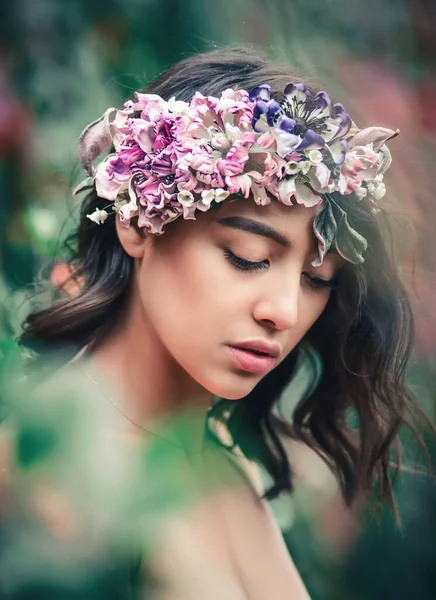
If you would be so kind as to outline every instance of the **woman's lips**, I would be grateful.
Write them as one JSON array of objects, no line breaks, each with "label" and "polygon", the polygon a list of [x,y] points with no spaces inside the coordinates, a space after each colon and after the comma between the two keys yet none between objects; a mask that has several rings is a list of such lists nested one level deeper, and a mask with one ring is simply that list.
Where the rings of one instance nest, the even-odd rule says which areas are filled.
[{"label": "woman's lips", "polygon": [[243,370],[256,374],[263,374],[269,371],[274,361],[274,357],[267,355],[260,355],[256,354],[252,351],[245,349],[232,346],[229,346],[236,364]]}]

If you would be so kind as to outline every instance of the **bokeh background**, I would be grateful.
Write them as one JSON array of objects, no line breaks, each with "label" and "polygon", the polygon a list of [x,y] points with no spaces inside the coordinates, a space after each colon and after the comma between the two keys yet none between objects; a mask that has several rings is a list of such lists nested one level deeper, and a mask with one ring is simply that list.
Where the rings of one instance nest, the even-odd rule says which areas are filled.
[{"label": "bokeh background", "polygon": [[[415,308],[417,332],[414,356],[409,376],[421,404],[434,422],[436,414],[436,257],[434,246],[436,218],[436,8],[435,0],[207,0],[16,0],[2,3],[0,23],[0,352],[5,356],[19,331],[20,323],[32,307],[43,305],[47,295],[32,296],[36,281],[47,277],[58,283],[63,277],[61,241],[74,226],[78,208],[70,193],[82,176],[77,160],[77,139],[84,126],[101,115],[107,107],[120,105],[133,92],[177,60],[197,52],[229,45],[250,43],[325,86],[335,100],[343,102],[359,126],[378,124],[402,131],[391,145],[394,162],[387,175],[388,195],[386,202],[394,217],[398,257]],[[399,530],[387,513],[378,522],[371,513],[358,520],[343,510],[331,479],[318,460],[303,451],[294,450],[296,468],[303,474],[292,503],[274,506],[285,531],[285,539],[314,600],[356,598],[430,599],[436,597],[436,492],[428,478],[403,473],[396,486],[403,528]]]}]

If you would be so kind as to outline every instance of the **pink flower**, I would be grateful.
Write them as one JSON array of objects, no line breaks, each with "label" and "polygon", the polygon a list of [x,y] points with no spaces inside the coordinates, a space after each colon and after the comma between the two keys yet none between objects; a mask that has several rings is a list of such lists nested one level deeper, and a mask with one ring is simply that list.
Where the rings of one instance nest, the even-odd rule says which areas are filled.
[{"label": "pink flower", "polygon": [[239,113],[243,114],[249,111],[252,119],[253,108],[252,104],[249,100],[249,94],[244,90],[240,90],[236,91],[232,89],[226,89],[221,95],[216,105],[216,111],[218,114],[229,113]]},{"label": "pink flower", "polygon": [[136,102],[127,103],[129,108],[134,112],[141,111],[141,115],[140,118],[145,120],[154,122],[164,114],[169,116],[168,111],[168,106],[167,102],[157,95],[149,94],[144,94],[137,92],[135,94]]},{"label": "pink flower", "polygon": [[134,142],[141,148],[144,153],[148,153],[152,151],[154,133],[153,124],[141,119],[130,119],[127,123],[129,134],[124,140],[123,144]]},{"label": "pink flower", "polygon": [[161,209],[176,195],[177,189],[175,182],[167,183],[152,175],[143,183],[139,186],[137,186],[140,204],[144,206],[151,205],[156,208]]},{"label": "pink flower", "polygon": [[120,177],[129,175],[132,168],[137,162],[144,159],[145,155],[141,148],[135,145],[129,146],[122,146],[115,156],[108,161],[107,166],[108,175],[116,174]]},{"label": "pink flower", "polygon": [[347,152],[346,156],[341,168],[339,179],[336,185],[338,191],[342,194],[347,195],[359,188],[363,181],[371,181],[376,177],[379,167],[377,154],[368,146],[356,146]]},{"label": "pink flower", "polygon": [[213,157],[209,151],[201,147],[200,147],[195,150],[184,157],[190,168],[201,173],[206,174],[210,174],[214,172]]},{"label": "pink flower", "polygon": [[225,181],[228,191],[232,194],[236,193],[241,192],[245,198],[249,197],[251,186],[252,181],[250,176],[246,173],[233,176],[229,175],[225,177]]},{"label": "pink flower", "polygon": [[[351,121],[342,105],[332,105],[324,91],[312,97],[303,84],[290,84],[285,91],[287,101],[280,103],[269,98],[270,88],[266,85],[258,87],[254,98],[244,90],[226,90],[217,98],[196,93],[189,104],[174,99],[166,101],[156,95],[136,93],[134,100],[126,103],[123,110],[109,109],[101,119],[86,129],[87,139],[82,138],[82,147],[90,139],[89,156],[85,156],[88,168],[111,139],[116,150],[99,165],[95,174],[95,183],[98,195],[115,202],[115,209],[127,225],[131,217],[138,217],[138,225],[158,234],[162,234],[164,225],[182,216],[186,219],[195,219],[196,212],[208,210],[212,204],[222,202],[231,194],[239,194],[246,198],[252,197],[257,205],[268,205],[273,197],[288,205],[299,204],[309,207],[318,206],[335,190],[345,195],[357,190],[360,196],[366,193],[379,200],[386,190],[380,177],[390,164],[390,154],[384,142],[397,133],[382,128],[350,129]],[[309,112],[300,115],[300,107],[305,107]]]},{"label": "pink flower", "polygon": [[152,150],[155,152],[167,147],[170,143],[174,141],[174,121],[166,120],[162,120],[155,129],[154,134],[154,140],[152,146]]},{"label": "pink flower", "polygon": [[236,175],[241,173],[244,171],[244,167],[249,157],[249,151],[244,144],[243,140],[236,140],[224,158],[219,158],[216,162],[216,170],[223,175]]},{"label": "pink flower", "polygon": [[115,156],[111,155],[104,160],[98,167],[95,174],[95,184],[97,193],[99,197],[114,201],[116,200],[118,196],[128,189],[128,185],[131,175],[128,169],[123,167],[123,173],[119,173],[112,169],[108,172],[108,166]]}]

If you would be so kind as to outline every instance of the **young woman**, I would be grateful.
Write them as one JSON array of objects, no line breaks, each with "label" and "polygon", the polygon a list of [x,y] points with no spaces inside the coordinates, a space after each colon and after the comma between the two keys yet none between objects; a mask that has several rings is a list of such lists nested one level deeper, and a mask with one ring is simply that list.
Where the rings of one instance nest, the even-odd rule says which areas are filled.
[{"label": "young woman", "polygon": [[[414,403],[403,379],[412,343],[413,324],[409,303],[389,252],[382,226],[383,175],[391,161],[386,142],[398,133],[378,126],[359,130],[342,104],[333,104],[326,93],[305,85],[291,71],[247,50],[225,50],[188,58],[170,68],[120,110],[111,109],[83,132],[80,142],[81,161],[89,176],[79,190],[85,192],[71,265],[80,291],[27,318],[21,342],[39,353],[65,346],[81,353],[66,368],[77,383],[89,382],[94,393],[113,403],[129,430],[142,438],[152,419],[182,408],[202,409],[197,438],[187,442],[201,446],[206,425],[207,438],[232,449],[267,470],[273,483],[266,493],[268,499],[292,488],[292,473],[282,441],[285,434],[304,442],[322,456],[336,474],[346,504],[371,493],[377,481],[380,498],[393,505],[391,451]],[[222,518],[210,526],[213,544],[204,542],[205,551],[227,566],[234,598],[302,598],[307,596],[265,503],[251,483],[239,497],[229,496]],[[322,376],[285,422],[278,418],[273,407],[295,375],[298,359],[310,348],[322,360]]]}]

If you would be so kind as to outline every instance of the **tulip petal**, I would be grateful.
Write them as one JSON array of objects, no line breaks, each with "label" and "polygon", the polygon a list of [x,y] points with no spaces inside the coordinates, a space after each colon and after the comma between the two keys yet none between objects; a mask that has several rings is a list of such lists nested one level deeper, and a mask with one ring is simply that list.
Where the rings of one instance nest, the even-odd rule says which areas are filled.
[{"label": "tulip petal", "polygon": [[286,178],[281,180],[278,184],[278,189],[279,197],[282,203],[289,206],[293,205],[291,198],[295,195],[296,189],[295,178]]},{"label": "tulip petal", "polygon": [[281,110],[281,107],[279,103],[274,100],[272,100],[268,102],[267,111],[267,119],[268,125],[272,127],[274,125],[274,121],[277,113]]},{"label": "tulip petal", "polygon": [[296,183],[296,189],[295,198],[298,204],[304,205],[307,208],[319,205],[323,199],[312,191],[309,186],[298,181]]},{"label": "tulip petal", "polygon": [[331,144],[327,144],[325,148],[329,150],[334,161],[338,165],[343,163],[345,159],[346,153],[348,148],[348,144],[346,140],[342,139],[337,139]]},{"label": "tulip petal", "polygon": [[279,128],[280,129],[288,133],[292,133],[295,126],[297,122],[293,119],[284,115],[279,118],[279,119],[277,124]]},{"label": "tulip petal", "polygon": [[270,94],[271,86],[266,84],[255,87],[249,93],[249,99],[252,101],[256,101],[258,98],[266,102],[270,101]]},{"label": "tulip petal", "polygon": [[275,128],[274,134],[276,139],[277,147],[277,152],[280,157],[284,157],[291,153],[302,142],[301,137],[284,131],[279,129]]},{"label": "tulip petal", "polygon": [[304,84],[300,83],[294,84],[291,83],[286,86],[284,91],[284,95],[288,101],[292,104],[294,99],[298,102],[305,103],[308,96],[311,96],[311,94]]},{"label": "tulip petal", "polygon": [[319,91],[315,96],[313,104],[314,107],[311,112],[311,117],[314,116],[317,118],[321,118],[330,116],[331,112],[331,101],[327,93],[323,91]]},{"label": "tulip petal", "polygon": [[309,148],[322,148],[325,146],[325,142],[324,138],[311,129],[308,129],[305,134],[303,139],[297,148],[300,151],[305,150]]}]

